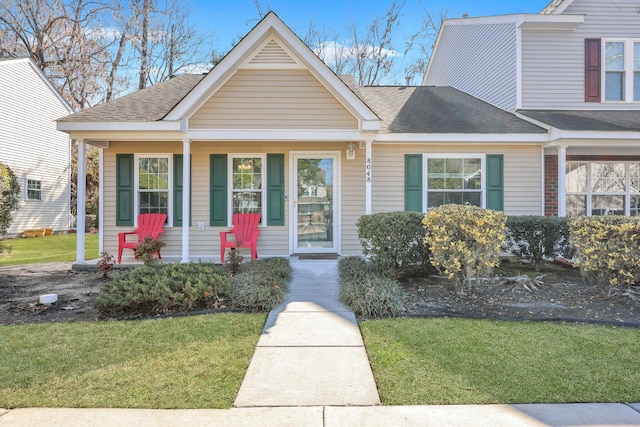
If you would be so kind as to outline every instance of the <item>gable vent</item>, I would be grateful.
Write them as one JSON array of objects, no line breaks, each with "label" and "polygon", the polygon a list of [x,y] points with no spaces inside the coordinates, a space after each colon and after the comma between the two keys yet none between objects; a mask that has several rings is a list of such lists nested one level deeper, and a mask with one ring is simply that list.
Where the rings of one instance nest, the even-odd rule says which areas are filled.
[{"label": "gable vent", "polygon": [[250,59],[244,64],[244,68],[304,68],[297,57],[288,50],[277,37],[272,37],[265,43],[255,51],[253,55],[249,56]]}]

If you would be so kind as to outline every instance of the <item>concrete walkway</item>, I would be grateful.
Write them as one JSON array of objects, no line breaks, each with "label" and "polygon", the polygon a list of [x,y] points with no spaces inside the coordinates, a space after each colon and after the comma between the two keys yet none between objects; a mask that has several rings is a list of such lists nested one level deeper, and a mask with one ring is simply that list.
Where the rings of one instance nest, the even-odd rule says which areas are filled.
[{"label": "concrete walkway", "polygon": [[355,315],[338,300],[337,260],[307,260],[292,260],[293,275],[286,301],[270,313],[247,372],[235,401],[234,407],[340,406],[365,406],[380,405],[380,401]]}]

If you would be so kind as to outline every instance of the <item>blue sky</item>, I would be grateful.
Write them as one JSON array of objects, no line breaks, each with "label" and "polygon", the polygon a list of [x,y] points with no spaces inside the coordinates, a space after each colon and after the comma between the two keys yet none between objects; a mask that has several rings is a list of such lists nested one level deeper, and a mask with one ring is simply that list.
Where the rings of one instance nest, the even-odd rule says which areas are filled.
[{"label": "blue sky", "polygon": [[[353,20],[360,24],[364,25],[377,16],[383,15],[391,1],[365,0],[327,0],[317,1],[295,0],[270,0],[261,2],[262,6],[269,7],[290,27],[297,32],[303,32],[312,19],[316,26],[323,27],[338,32]],[[215,32],[215,44],[221,50],[228,50],[233,39],[242,36],[248,32],[256,22],[257,14],[253,0],[228,0],[224,1],[192,0],[192,22],[205,30]],[[538,13],[548,4],[549,0],[499,0],[495,1],[471,0],[406,0],[401,21],[402,28],[411,31],[418,27],[424,15],[423,7],[437,15],[440,10],[447,10],[447,16],[460,17],[464,12],[471,16],[479,16],[518,13]]]},{"label": "blue sky", "polygon": [[[337,34],[340,42],[345,41],[340,39],[351,22],[355,22],[362,29],[375,18],[383,16],[392,0],[325,0],[319,1],[297,0],[262,0],[261,5],[267,10],[273,10],[297,35],[303,35],[311,22],[319,29],[324,29],[327,34]],[[439,16],[441,11],[449,17],[461,17],[464,12],[471,17],[520,13],[538,13],[548,4],[549,0],[499,0],[495,1],[475,0],[406,0],[400,19],[400,26],[394,31],[394,50],[403,53],[405,40],[419,29],[425,17],[424,8],[434,16]],[[253,0],[226,0],[221,1],[201,0],[191,0],[191,24],[197,26],[206,34],[213,34],[213,38],[210,42],[218,53],[225,53],[229,51],[233,43],[246,34],[258,21],[258,13]],[[383,84],[397,84],[404,81],[404,65],[411,62],[411,58],[398,58],[394,67],[394,77]],[[413,85],[420,80],[416,75]]]}]

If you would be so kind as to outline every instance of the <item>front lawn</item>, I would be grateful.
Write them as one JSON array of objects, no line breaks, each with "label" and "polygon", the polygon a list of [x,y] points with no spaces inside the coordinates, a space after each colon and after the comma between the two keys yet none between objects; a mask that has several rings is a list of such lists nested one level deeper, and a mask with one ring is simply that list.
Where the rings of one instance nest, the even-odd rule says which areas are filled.
[{"label": "front lawn", "polygon": [[383,405],[527,403],[594,402],[640,402],[640,330],[636,329],[578,324],[557,324],[454,319],[404,319],[367,320],[360,324]]},{"label": "front lawn", "polygon": [[139,408],[229,408],[232,404],[252,356],[265,320],[265,314],[246,314],[228,313],[180,318],[121,322],[85,322],[12,326],[0,326],[0,408],[31,407],[116,407]]},{"label": "front lawn", "polygon": [[[76,259],[76,234],[59,234],[57,235],[47,236],[32,238],[19,238],[2,240],[2,243],[11,249],[0,254],[0,266],[5,266],[38,263],[43,263],[73,261]],[[85,234],[85,259],[93,259],[98,258],[98,234]]]}]

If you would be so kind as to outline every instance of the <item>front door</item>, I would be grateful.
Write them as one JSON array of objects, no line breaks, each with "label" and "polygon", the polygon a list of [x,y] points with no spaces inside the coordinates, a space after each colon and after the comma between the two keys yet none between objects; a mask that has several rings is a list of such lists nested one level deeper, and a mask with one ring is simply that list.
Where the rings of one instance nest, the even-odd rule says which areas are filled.
[{"label": "front door", "polygon": [[290,193],[293,197],[292,210],[292,241],[294,253],[338,253],[338,243],[339,183],[339,155],[335,153],[292,153],[292,188]]}]

